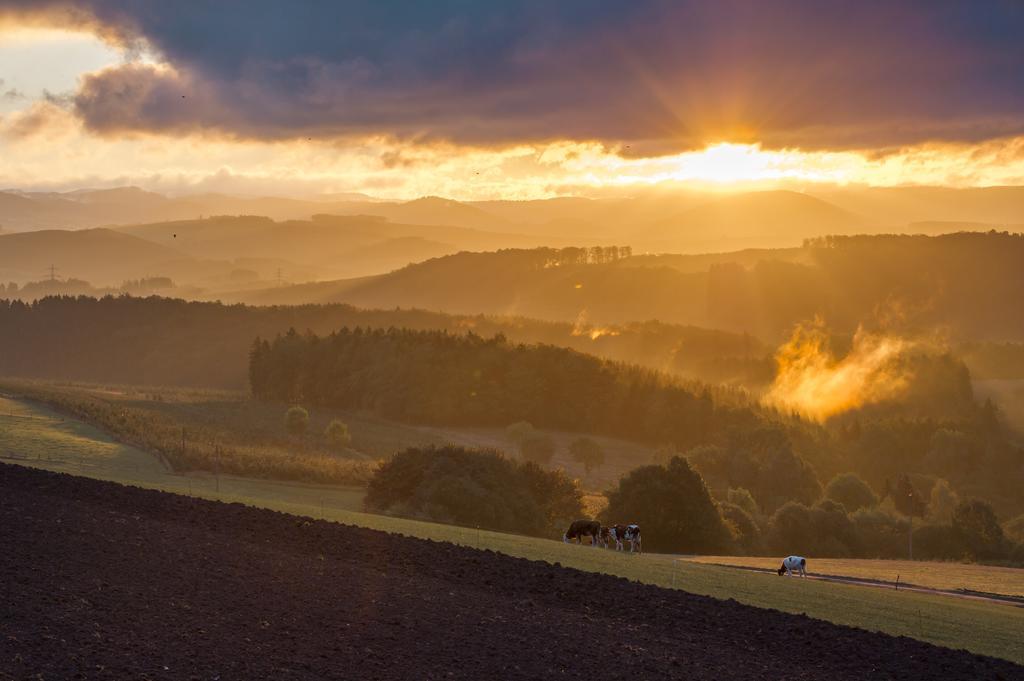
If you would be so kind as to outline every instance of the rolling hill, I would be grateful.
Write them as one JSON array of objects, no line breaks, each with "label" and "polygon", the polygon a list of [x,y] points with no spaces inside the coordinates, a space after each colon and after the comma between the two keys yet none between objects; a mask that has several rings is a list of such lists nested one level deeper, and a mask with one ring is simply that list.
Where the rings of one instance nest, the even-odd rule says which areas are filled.
[{"label": "rolling hill", "polygon": [[55,267],[58,276],[82,279],[98,284],[119,284],[126,279],[160,275],[165,276],[200,275],[210,268],[179,251],[132,236],[107,229],[98,228],[85,230],[46,230],[0,235],[0,280],[36,280],[48,275],[51,265]]}]

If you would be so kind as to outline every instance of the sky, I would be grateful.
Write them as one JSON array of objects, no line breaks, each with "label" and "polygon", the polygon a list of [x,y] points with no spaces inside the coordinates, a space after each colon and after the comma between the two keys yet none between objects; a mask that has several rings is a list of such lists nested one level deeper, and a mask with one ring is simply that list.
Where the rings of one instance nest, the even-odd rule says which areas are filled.
[{"label": "sky", "polygon": [[0,187],[48,191],[131,184],[169,193],[207,192],[291,195],[356,192],[391,198],[437,195],[466,199],[625,194],[663,185],[722,190],[823,184],[982,186],[1024,183],[1024,4],[1013,0],[861,2],[794,0],[751,1],[583,0],[501,2],[360,0],[328,3],[261,0],[169,3],[158,0],[0,0]]}]

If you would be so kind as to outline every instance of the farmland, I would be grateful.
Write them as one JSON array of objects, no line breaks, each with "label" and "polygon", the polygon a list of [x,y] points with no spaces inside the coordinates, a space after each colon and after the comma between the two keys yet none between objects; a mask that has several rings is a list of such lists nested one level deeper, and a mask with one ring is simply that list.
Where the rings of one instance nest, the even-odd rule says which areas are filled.
[{"label": "farmland", "polygon": [[[246,477],[363,486],[376,461],[408,447],[452,443],[463,446],[491,448],[514,454],[514,449],[501,428],[445,428],[398,423],[363,413],[311,407],[307,434],[299,439],[287,433],[283,417],[288,405],[255,401],[242,392],[126,386],[72,384],[0,379],[0,394],[29,399],[49,409],[84,420],[122,441],[166,457],[176,472],[196,471],[229,473]],[[652,454],[649,448],[616,438],[593,437],[606,453],[606,463],[587,477],[581,465],[569,457],[568,446],[578,434],[545,430],[557,447],[552,464],[579,478],[584,489],[600,492],[633,467],[650,463]],[[350,446],[341,452],[331,449],[321,435],[333,418],[347,423],[352,439]],[[186,438],[183,457],[181,442],[183,428]]]},{"label": "farmland", "polygon": [[[444,543],[419,541],[360,528],[9,466],[0,464],[0,572],[10,606],[0,622],[0,676],[58,678],[333,678],[340,677],[407,678],[410,667],[422,678],[592,678],[609,670],[652,678],[808,679],[919,678],[1013,678],[1022,670],[993,656],[1019,660],[1020,609],[1003,606],[942,611],[942,600],[914,598],[872,602],[870,591],[795,580],[751,580],[750,575],[649,556],[631,556],[515,537],[522,552],[536,545],[543,563]],[[985,657],[859,629],[842,628],[805,617],[696,595],[703,585],[740,584],[736,577],[794,611],[816,615],[815,602],[860,614],[875,605],[873,621],[900,628],[914,619],[936,633],[944,623],[947,645],[990,654]],[[596,573],[597,569],[650,582],[659,567],[687,591],[661,589]],[[498,547],[495,534],[482,533],[468,542]],[[60,640],[64,654],[52,655],[50,640]],[[566,568],[595,558],[586,572]]]},{"label": "farmland", "polygon": [[19,458],[19,463],[200,497],[234,502],[398,534],[490,550],[513,556],[623,577],[641,582],[789,612],[896,635],[903,635],[942,645],[1024,662],[1024,643],[1017,634],[1024,626],[1024,609],[1006,605],[967,601],[941,596],[781,578],[680,560],[674,556],[649,555],[633,556],[527,537],[363,513],[359,512],[361,488],[244,479],[236,476],[176,475],[163,469],[148,453],[113,442],[99,430],[38,406],[7,400],[2,405],[3,456]]}]

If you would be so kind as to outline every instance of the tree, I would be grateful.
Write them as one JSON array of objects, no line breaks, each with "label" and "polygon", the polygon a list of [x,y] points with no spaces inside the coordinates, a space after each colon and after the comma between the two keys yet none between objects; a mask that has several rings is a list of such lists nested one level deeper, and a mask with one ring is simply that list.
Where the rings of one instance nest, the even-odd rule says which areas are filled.
[{"label": "tree", "polygon": [[341,450],[347,448],[351,443],[351,436],[347,425],[338,419],[333,419],[328,425],[324,433],[325,438],[330,446],[336,450]]},{"label": "tree", "polygon": [[760,516],[760,510],[756,502],[750,492],[744,488],[730,488],[727,493],[727,501],[741,508],[753,518]]},{"label": "tree", "polygon": [[894,486],[887,481],[883,497],[891,496],[895,508],[901,513],[909,517],[923,517],[927,509],[927,502],[919,491],[913,485],[907,475],[901,475]]},{"label": "tree", "polygon": [[607,523],[636,523],[641,526],[645,545],[656,551],[690,553],[713,553],[728,549],[730,535],[700,475],[693,470],[687,460],[676,456],[665,466],[650,465],[635,469],[619,480],[618,486],[608,494],[609,504],[602,516]]},{"label": "tree", "polygon": [[1024,545],[1024,513],[1004,523],[1004,528],[1005,534],[1012,540],[1020,544]]},{"label": "tree", "polygon": [[412,448],[399,452],[381,465],[370,481],[364,503],[369,511],[395,514],[537,536],[559,536],[569,521],[583,515],[580,489],[562,471],[545,471],[533,463],[517,463],[491,450],[472,450],[452,445],[441,447]]},{"label": "tree", "polygon": [[853,513],[863,508],[872,507],[878,504],[878,497],[865,481],[853,473],[846,473],[835,476],[826,487],[824,495],[826,499],[830,499],[839,503],[844,507],[847,513]]},{"label": "tree", "polygon": [[532,462],[538,465],[543,466],[549,465],[554,456],[555,450],[555,445],[550,436],[540,433],[534,433],[529,435],[519,443],[520,455],[524,461]]},{"label": "tree", "polygon": [[736,504],[728,502],[719,503],[719,510],[723,520],[729,529],[737,548],[742,555],[755,555],[760,547],[760,528],[746,509]]},{"label": "tree", "polygon": [[891,497],[894,505],[897,510],[907,516],[908,526],[908,558],[913,560],[913,517],[923,517],[927,509],[927,503],[921,494],[913,485],[906,474],[899,476],[895,485],[891,486],[887,479],[883,497]]},{"label": "tree", "polygon": [[309,414],[303,407],[295,405],[289,408],[286,413],[285,418],[285,423],[288,433],[296,436],[300,436],[304,435],[308,427],[309,419]]},{"label": "tree", "polygon": [[928,517],[931,522],[947,525],[951,523],[953,513],[959,503],[959,497],[946,480],[939,478],[932,487],[928,509]]},{"label": "tree", "polygon": [[797,502],[788,502],[775,512],[770,522],[769,543],[774,550],[781,553],[812,553],[823,556],[845,557],[857,553],[860,546],[854,525],[839,503],[826,499],[813,507],[808,507]]},{"label": "tree", "polygon": [[675,447],[669,444],[659,446],[652,452],[651,459],[652,464],[657,465],[666,466],[673,457],[681,456],[681,453],[677,451]]},{"label": "tree", "polygon": [[602,448],[593,439],[586,437],[579,437],[570,444],[569,451],[573,460],[583,465],[587,476],[590,476],[593,470],[603,465],[605,461],[605,454]]},{"label": "tree", "polygon": [[511,424],[505,428],[505,433],[508,440],[518,447],[525,439],[534,434],[535,430],[531,423],[524,421],[520,421]]},{"label": "tree", "polygon": [[951,523],[953,528],[957,533],[974,559],[989,559],[997,557],[1002,553],[1004,537],[1002,529],[992,508],[985,502],[978,500],[971,500],[960,503],[954,510]]}]

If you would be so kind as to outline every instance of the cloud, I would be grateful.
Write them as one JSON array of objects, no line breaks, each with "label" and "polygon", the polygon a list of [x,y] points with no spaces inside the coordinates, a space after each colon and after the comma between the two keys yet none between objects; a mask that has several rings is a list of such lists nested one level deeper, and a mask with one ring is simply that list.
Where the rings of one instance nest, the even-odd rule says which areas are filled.
[{"label": "cloud", "polygon": [[0,138],[17,141],[37,137],[44,134],[51,139],[64,138],[77,127],[77,123],[68,116],[67,112],[55,104],[45,101],[41,101],[33,104],[26,109],[15,112],[0,119]]},{"label": "cloud", "polygon": [[1024,64],[1024,5],[996,0],[911,2],[786,0],[774,3],[587,0],[502,2],[382,3],[377,0],[300,4],[266,0],[181,5],[157,0],[87,0],[75,2],[8,0],[2,4],[19,16],[85,26],[124,47],[147,46],[166,66],[120,65],[88,76],[75,99],[76,110],[89,128],[100,133],[147,132],[174,134],[193,132],[260,139],[385,135],[408,140],[449,140],[460,144],[491,145],[570,139],[619,144],[628,156],[661,154],[720,140],[763,142],[767,147],[878,148],[932,141],[974,142],[1024,132],[1024,93],[1018,79]]}]

